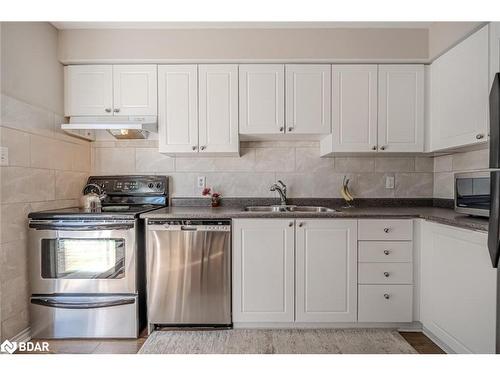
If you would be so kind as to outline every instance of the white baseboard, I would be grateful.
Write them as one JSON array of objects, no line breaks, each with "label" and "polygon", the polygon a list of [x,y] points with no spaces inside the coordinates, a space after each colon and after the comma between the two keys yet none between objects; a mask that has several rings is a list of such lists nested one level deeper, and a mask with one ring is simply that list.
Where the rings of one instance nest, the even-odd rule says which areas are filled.
[{"label": "white baseboard", "polygon": [[339,322],[335,323],[326,323],[306,322],[302,323],[296,322],[287,322],[285,323],[281,322],[263,323],[241,322],[234,322],[233,327],[237,329],[245,328],[248,329],[291,329],[295,328],[304,329],[336,328],[340,329],[357,328],[390,328],[397,329],[400,331],[421,331],[421,327],[417,327],[414,323],[370,323],[348,322],[343,323]]},{"label": "white baseboard", "polygon": [[445,353],[450,354],[455,354],[457,353],[435,335],[429,331],[424,327],[423,328],[422,332],[432,341],[444,351]]},{"label": "white baseboard", "polygon": [[11,338],[9,341],[14,342],[27,342],[31,340],[31,331],[30,327],[28,327],[26,328]]}]

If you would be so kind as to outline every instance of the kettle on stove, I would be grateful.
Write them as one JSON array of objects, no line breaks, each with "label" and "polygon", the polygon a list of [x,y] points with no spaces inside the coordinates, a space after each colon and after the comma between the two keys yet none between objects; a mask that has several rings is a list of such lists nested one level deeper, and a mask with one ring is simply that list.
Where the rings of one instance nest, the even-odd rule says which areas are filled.
[{"label": "kettle on stove", "polygon": [[106,197],[106,195],[100,185],[95,184],[91,183],[90,184],[86,184],[83,190],[83,196],[81,197],[80,204],[82,208],[86,211],[100,211],[102,207],[101,201]]}]

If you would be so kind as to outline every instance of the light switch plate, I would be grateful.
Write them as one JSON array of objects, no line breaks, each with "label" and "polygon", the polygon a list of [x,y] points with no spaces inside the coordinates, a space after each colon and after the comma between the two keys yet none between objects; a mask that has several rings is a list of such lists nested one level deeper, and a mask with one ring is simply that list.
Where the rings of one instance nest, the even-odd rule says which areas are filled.
[{"label": "light switch plate", "polygon": [[8,166],[9,164],[8,147],[0,147],[0,165],[3,166]]},{"label": "light switch plate", "polygon": [[394,189],[395,185],[395,180],[394,176],[386,176],[385,184],[385,188],[388,189]]},{"label": "light switch plate", "polygon": [[197,181],[197,186],[200,190],[201,189],[205,188],[206,184],[206,180],[205,176],[198,176]]}]

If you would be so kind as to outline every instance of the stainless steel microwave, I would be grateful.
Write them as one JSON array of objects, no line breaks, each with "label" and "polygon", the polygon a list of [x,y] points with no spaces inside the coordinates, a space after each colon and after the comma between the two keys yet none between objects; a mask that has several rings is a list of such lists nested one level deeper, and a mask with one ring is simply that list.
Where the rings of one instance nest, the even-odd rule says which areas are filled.
[{"label": "stainless steel microwave", "polygon": [[490,203],[490,171],[476,171],[478,172],[456,173],[454,180],[454,195],[455,211],[471,215],[489,217]]}]

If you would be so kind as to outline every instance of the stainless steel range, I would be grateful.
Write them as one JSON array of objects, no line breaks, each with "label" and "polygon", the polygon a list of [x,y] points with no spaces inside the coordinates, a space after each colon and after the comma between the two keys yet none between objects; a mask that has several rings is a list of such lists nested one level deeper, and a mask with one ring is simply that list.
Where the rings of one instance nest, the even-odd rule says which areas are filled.
[{"label": "stainless steel range", "polygon": [[145,324],[144,221],[138,217],[142,213],[168,205],[168,180],[166,176],[90,176],[84,191],[98,189],[103,200],[101,209],[70,208],[58,210],[35,212],[29,214],[30,245],[29,250],[29,269],[32,295],[30,307],[32,336],[36,338],[116,338],[137,337],[141,328]]}]

